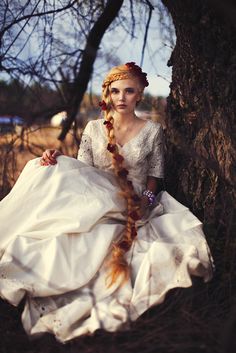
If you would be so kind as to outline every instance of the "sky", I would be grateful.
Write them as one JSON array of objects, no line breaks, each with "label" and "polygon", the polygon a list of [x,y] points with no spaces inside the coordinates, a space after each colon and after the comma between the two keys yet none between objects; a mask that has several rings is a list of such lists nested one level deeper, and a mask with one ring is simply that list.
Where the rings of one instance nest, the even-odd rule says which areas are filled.
[{"label": "sky", "polygon": [[[172,49],[166,48],[163,44],[160,39],[157,43],[160,49],[159,54],[156,54],[154,63],[150,60],[149,55],[147,49],[142,68],[142,70],[147,73],[147,77],[149,82],[149,86],[144,91],[154,96],[168,96],[170,90],[169,86],[171,81],[172,68],[167,66],[167,62],[171,54]],[[136,64],[140,65],[141,50],[143,42],[143,38],[141,35],[133,41],[135,43],[126,44],[119,50],[119,54],[120,62],[123,63],[134,61]],[[92,88],[96,91],[100,92],[100,81],[98,82],[95,81]],[[95,66],[100,64],[95,63]]]},{"label": "sky", "polygon": [[[127,22],[123,19],[119,25],[113,25],[112,30],[108,30],[103,37],[94,66],[94,73],[88,89],[98,94],[101,93],[101,83],[108,70],[115,65],[133,61],[140,66],[143,42],[148,17],[148,12],[139,13],[138,6],[134,8],[135,22],[136,20],[134,36],[129,35],[130,27],[130,13]],[[158,7],[155,7],[150,24],[144,58],[142,65],[143,71],[147,73],[149,84],[145,91],[155,96],[168,96],[170,89],[169,87],[171,80],[172,69],[166,65],[173,49],[167,39],[163,39],[164,37],[160,23],[160,15]],[[78,47],[78,37],[74,36],[72,27],[74,19],[66,16],[58,18],[55,33],[58,39],[74,48]],[[19,48],[21,54],[19,55],[23,61],[32,57],[35,61],[39,52],[39,48],[37,42],[37,31],[33,32],[31,39],[27,41],[27,35],[33,28],[25,26],[25,31],[21,33],[22,44]],[[126,7],[124,12],[130,8],[130,2],[126,0]],[[157,3],[157,0],[152,0],[152,3]],[[16,33],[20,30],[15,27]],[[167,21],[165,15],[163,21]],[[23,44],[23,50],[20,49]],[[126,30],[124,29],[126,24]]]},{"label": "sky", "polygon": [[[147,73],[148,83],[149,81],[149,86],[145,90],[146,92],[151,94],[155,96],[168,96],[170,89],[169,87],[171,80],[172,69],[167,66],[167,62],[170,55],[171,51],[165,51],[165,53],[163,49],[163,57],[157,54],[156,60],[156,64],[157,65],[153,66],[149,59],[144,60],[144,64],[142,66],[143,71]],[[134,46],[127,46],[125,50],[121,52],[121,56],[122,62],[134,61],[139,64],[140,51],[136,45]],[[136,42],[137,44],[141,45],[143,41],[143,37],[139,37]]]},{"label": "sky", "polygon": [[[155,7],[149,29],[148,36],[142,68],[148,75],[149,86],[144,91],[155,96],[168,96],[170,90],[169,86],[171,81],[172,68],[167,66],[167,63],[173,49],[168,40],[163,39],[161,33],[161,27],[158,18],[158,9]],[[96,70],[99,70],[104,64],[102,59],[103,55],[110,50],[110,42],[113,46],[112,54],[120,63],[124,63],[133,61],[140,65],[143,42],[146,26],[146,18],[143,18],[143,22],[136,26],[135,38],[131,38],[122,27],[115,29],[111,32],[106,33],[102,41],[101,50],[99,54],[99,58],[96,60],[95,65]],[[93,81],[93,89],[96,91],[100,90],[100,82]],[[175,35],[172,41],[175,42]]]}]

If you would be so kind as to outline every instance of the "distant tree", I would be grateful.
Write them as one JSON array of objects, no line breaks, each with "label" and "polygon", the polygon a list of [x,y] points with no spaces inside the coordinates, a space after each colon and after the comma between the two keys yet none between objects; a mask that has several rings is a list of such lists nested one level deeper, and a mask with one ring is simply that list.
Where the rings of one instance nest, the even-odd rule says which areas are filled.
[{"label": "distant tree", "polygon": [[23,103],[24,91],[25,89],[23,84],[16,79],[15,79],[7,83],[7,82],[3,81],[0,81],[0,114],[8,115],[12,115],[21,114],[21,113],[23,109]]},{"label": "distant tree", "polygon": [[24,84],[16,79],[14,79],[8,82],[0,81],[0,115],[20,115],[24,119],[26,123],[30,123],[32,115],[38,115],[42,114],[43,110],[46,112],[41,118],[41,120],[51,117],[55,107],[59,108],[61,104],[60,96],[57,91],[53,90],[50,86],[41,84],[38,82],[33,82],[29,85]]}]

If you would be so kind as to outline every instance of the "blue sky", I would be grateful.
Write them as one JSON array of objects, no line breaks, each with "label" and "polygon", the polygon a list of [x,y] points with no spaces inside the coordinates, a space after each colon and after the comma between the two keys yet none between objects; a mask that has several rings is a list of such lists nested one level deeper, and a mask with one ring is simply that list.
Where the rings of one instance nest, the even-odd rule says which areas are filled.
[{"label": "blue sky", "polygon": [[[167,66],[167,62],[172,52],[173,48],[168,41],[163,39],[161,33],[161,27],[158,18],[158,10],[155,8],[153,15],[148,34],[148,38],[142,68],[148,75],[149,85],[146,89],[146,92],[148,92],[155,96],[168,96],[170,90],[169,87],[171,80],[172,70],[173,69]],[[104,68],[104,64],[103,55],[111,50],[111,42],[112,44],[112,54],[117,62],[122,63],[133,61],[140,65],[144,34],[146,26],[146,22],[144,20],[136,29],[135,33],[136,37],[132,38],[120,27],[108,33],[104,36],[98,58],[95,64],[95,70],[105,74],[106,70],[109,70],[109,65],[105,65],[105,71]],[[99,92],[100,88],[101,79],[99,76],[96,80],[94,76],[92,83],[93,90]],[[176,41],[174,37],[172,41]]]},{"label": "blue sky", "polygon": [[[147,87],[145,91],[155,96],[168,96],[169,92],[169,87],[171,80],[172,70],[173,69],[167,66],[167,62],[171,54],[172,49],[165,47],[160,38],[157,44],[159,48],[158,52],[152,60],[152,48],[150,49],[147,48],[145,53],[144,60],[142,67],[143,71],[147,73],[148,75],[149,86]],[[128,39],[124,45],[119,49],[118,56],[121,63],[133,61],[140,65],[141,53],[143,41],[143,37],[139,36],[138,38],[133,40],[129,42]],[[100,90],[101,79],[100,76],[97,80],[93,77],[92,87],[96,92]],[[96,59],[95,67],[99,71],[99,67],[103,65],[101,62],[101,58]],[[107,43],[104,47],[109,47],[109,41]],[[106,42],[106,36],[103,41]],[[109,65],[107,65],[107,69],[109,69]],[[151,41],[149,39],[149,44]]]},{"label": "blue sky", "polygon": [[[159,53],[152,59],[152,42],[151,37],[148,41],[148,45],[145,52],[144,61],[142,67],[143,71],[147,73],[148,75],[149,86],[145,90],[153,95],[158,95],[168,96],[169,92],[169,86],[171,79],[172,69],[167,66],[167,62],[171,54],[171,50],[165,47],[160,38],[156,41],[155,39],[155,43],[159,48]],[[123,63],[131,61],[135,61],[138,65],[140,64],[141,54],[143,42],[143,36],[140,35],[138,38],[132,41],[127,41],[121,49],[119,53],[120,58]],[[151,35],[154,33],[150,33],[150,37]]]},{"label": "blue sky", "polygon": [[[103,38],[95,64],[93,77],[88,88],[96,93],[101,93],[101,83],[106,73],[112,66],[123,63],[133,61],[140,65],[144,34],[146,27],[148,12],[140,12],[140,8],[136,5],[134,12],[136,22],[134,36],[133,38],[127,31],[130,31],[130,17],[127,18],[127,22],[123,19],[119,25],[111,24],[112,30],[107,31]],[[173,49],[167,38],[165,41],[160,22],[159,10],[157,6],[153,12],[152,18],[149,29],[148,37],[142,69],[148,74],[149,85],[145,90],[155,96],[167,96],[169,93],[169,85],[171,81],[171,77],[172,69],[167,66],[167,62]],[[55,27],[53,31],[55,36],[63,43],[68,44],[71,48],[75,48],[79,46],[83,49],[83,42],[73,32],[76,25],[73,17],[66,14],[57,19]],[[40,52],[40,39],[38,40],[39,33],[36,30],[28,42],[26,34],[31,32],[32,26],[26,26],[25,31],[21,34],[19,44],[20,57],[23,61],[29,58],[36,60]],[[121,16],[129,9],[130,3],[126,0],[126,5]],[[18,32],[18,27],[14,27],[15,31]],[[164,22],[168,20],[164,15]],[[160,1],[152,0],[153,3]],[[126,24],[126,31],[124,28]]]}]

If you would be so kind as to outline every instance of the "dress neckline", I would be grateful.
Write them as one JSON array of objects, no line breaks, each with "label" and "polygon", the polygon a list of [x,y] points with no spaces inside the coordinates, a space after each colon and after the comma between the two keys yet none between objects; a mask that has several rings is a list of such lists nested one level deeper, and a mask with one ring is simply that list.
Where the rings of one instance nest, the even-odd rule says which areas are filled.
[{"label": "dress neckline", "polygon": [[[132,142],[142,134],[145,130],[147,126],[148,124],[149,126],[150,120],[147,120],[143,127],[140,129],[138,133],[129,140],[122,145],[120,145],[120,144],[116,142],[116,144],[119,148],[123,149],[127,145]],[[103,126],[104,128],[104,125]],[[105,132],[106,134],[106,131]]]}]

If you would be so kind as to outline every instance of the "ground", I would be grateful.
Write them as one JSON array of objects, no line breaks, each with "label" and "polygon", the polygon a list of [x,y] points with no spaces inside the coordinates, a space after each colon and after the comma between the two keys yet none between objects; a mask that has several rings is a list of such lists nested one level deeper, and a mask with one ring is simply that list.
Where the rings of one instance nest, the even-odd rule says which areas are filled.
[{"label": "ground", "polygon": [[23,307],[23,302],[17,309],[4,302],[0,302],[1,309],[0,332],[1,336],[0,349],[0,353],[52,353],[57,352],[65,353],[69,352],[92,353],[102,353],[107,352],[112,353],[145,352],[149,353],[153,352],[168,353],[230,353],[227,347],[230,339],[229,334],[229,324],[228,317],[224,303],[218,303],[217,296],[213,288],[217,283],[215,279],[209,284],[204,284],[199,280],[195,280],[194,286],[186,289],[176,289],[171,291],[163,304],[154,307],[147,312],[134,323],[132,323],[130,331],[110,333],[101,330],[97,331],[91,336],[85,336],[65,344],[58,343],[52,335],[46,334],[40,337],[32,339],[27,337],[22,327],[20,319],[20,314]]}]

